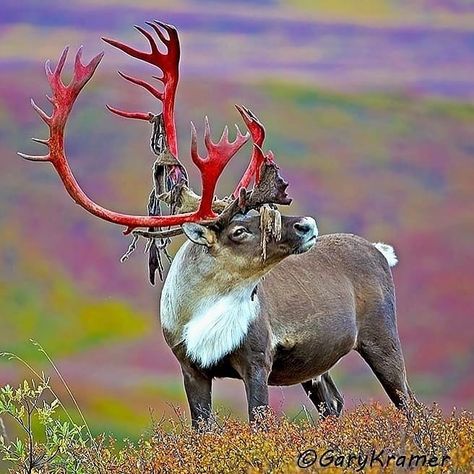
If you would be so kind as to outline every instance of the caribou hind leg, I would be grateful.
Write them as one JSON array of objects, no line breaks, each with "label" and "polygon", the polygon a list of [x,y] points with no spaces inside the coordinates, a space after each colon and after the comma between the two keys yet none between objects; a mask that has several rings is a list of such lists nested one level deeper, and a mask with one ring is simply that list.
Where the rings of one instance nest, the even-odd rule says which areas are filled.
[{"label": "caribou hind leg", "polygon": [[399,343],[395,345],[391,345],[393,341],[385,341],[387,344],[386,348],[379,345],[362,344],[358,351],[370,367],[380,382],[390,399],[398,408],[402,408],[411,393],[406,380],[406,375],[404,362]]},{"label": "caribou hind leg", "polygon": [[324,418],[331,415],[335,416],[339,416],[343,407],[343,398],[334,383],[328,371],[326,373],[319,377],[306,382],[302,383],[304,389],[309,398]]},{"label": "caribou hind leg", "polygon": [[371,368],[391,400],[398,408],[403,408],[408,397],[412,397],[412,393],[407,382],[405,365],[398,333],[396,325],[396,321],[394,305],[386,305],[384,312],[376,312],[370,317],[365,325],[360,330],[356,349]]}]

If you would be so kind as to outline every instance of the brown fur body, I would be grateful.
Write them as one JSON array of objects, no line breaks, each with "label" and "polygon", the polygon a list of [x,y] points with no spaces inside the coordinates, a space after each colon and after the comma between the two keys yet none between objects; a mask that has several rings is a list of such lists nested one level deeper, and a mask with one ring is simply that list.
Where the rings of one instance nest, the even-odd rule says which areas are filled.
[{"label": "brown fur body", "polygon": [[250,418],[254,407],[268,403],[267,385],[291,385],[301,383],[315,405],[324,404],[324,414],[340,414],[343,401],[328,372],[342,357],[354,349],[360,353],[372,368],[390,397],[399,407],[402,403],[401,396],[409,394],[404,365],[396,325],[394,288],[390,269],[386,259],[370,242],[352,234],[335,234],[320,236],[312,249],[304,253],[287,257],[271,270],[258,284],[252,297],[259,299],[260,309],[258,316],[252,323],[242,344],[212,367],[203,368],[189,360],[183,343],[173,344],[173,337],[164,329],[165,336],[182,366],[193,420],[210,410],[210,388],[213,377],[230,377],[242,379],[246,385]]}]

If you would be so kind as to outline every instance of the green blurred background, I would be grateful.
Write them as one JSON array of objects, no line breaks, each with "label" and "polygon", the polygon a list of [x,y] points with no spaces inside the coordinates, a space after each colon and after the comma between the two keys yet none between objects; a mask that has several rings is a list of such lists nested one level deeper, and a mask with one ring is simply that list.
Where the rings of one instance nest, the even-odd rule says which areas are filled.
[{"label": "green blurred background", "polygon": [[[94,219],[70,200],[50,165],[23,162],[14,153],[40,151],[28,138],[45,136],[45,128],[29,106],[29,97],[48,108],[44,95],[48,90],[42,64],[47,57],[56,62],[63,47],[84,44],[86,60],[103,49],[107,56],[79,99],[69,125],[67,143],[72,168],[85,191],[104,206],[132,213],[144,212],[150,185],[149,127],[112,116],[103,108],[106,103],[135,110],[158,110],[148,94],[119,79],[116,69],[146,77],[155,72],[99,41],[102,35],[117,38],[141,48],[148,45],[131,26],[156,18],[178,26],[183,50],[177,114],[181,161],[189,165],[189,120],[202,125],[202,116],[209,115],[216,136],[223,126],[240,120],[233,103],[247,104],[267,126],[269,148],[274,151],[295,200],[290,212],[315,216],[322,232],[354,232],[372,240],[394,244],[401,263],[393,270],[398,296],[399,325],[411,385],[423,401],[472,409],[474,400],[474,321],[473,183],[474,179],[474,8],[469,0],[383,0],[247,1],[135,0],[25,1],[3,0],[0,12],[0,315],[0,351],[12,351],[40,370],[51,371],[44,358],[28,340],[39,341],[63,373],[93,429],[135,438],[150,425],[150,409],[158,416],[174,414],[174,406],[186,408],[179,367],[162,338],[158,316],[159,288],[153,288],[147,282],[146,256],[137,251],[125,265],[118,262],[129,242],[119,227]],[[350,355],[335,368],[335,378],[350,405],[372,398],[388,401],[378,383],[357,355]],[[221,412],[245,416],[244,388],[238,381],[217,381],[216,405]],[[300,387],[271,389],[272,406],[288,413],[297,413],[306,400]],[[248,147],[232,163],[221,182],[219,194],[229,193],[246,165],[250,151]],[[0,360],[0,384],[14,384],[29,374],[19,363]]]}]

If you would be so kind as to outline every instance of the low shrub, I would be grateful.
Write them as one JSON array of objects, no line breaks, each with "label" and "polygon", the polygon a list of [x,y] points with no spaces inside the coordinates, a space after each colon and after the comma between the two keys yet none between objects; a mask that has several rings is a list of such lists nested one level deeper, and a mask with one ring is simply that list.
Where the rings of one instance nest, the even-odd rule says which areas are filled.
[{"label": "low shrub", "polygon": [[198,431],[192,429],[183,415],[179,413],[171,420],[153,420],[151,432],[135,443],[128,442],[124,444],[104,435],[93,437],[85,424],[77,424],[72,420],[43,375],[38,382],[24,382],[18,387],[3,386],[0,390],[0,420],[10,417],[20,428],[23,435],[10,440],[5,432],[0,437],[0,458],[9,465],[10,473],[81,473],[134,474],[157,473],[233,473],[360,472],[370,473],[411,471],[410,472],[474,473],[474,418],[471,413],[454,411],[446,416],[436,404],[429,407],[408,400],[405,412],[376,403],[361,405],[337,418],[331,417],[325,419],[313,418],[307,411],[303,420],[296,421],[274,414],[269,408],[256,412],[256,422],[251,424],[215,414],[209,423],[202,422]]}]

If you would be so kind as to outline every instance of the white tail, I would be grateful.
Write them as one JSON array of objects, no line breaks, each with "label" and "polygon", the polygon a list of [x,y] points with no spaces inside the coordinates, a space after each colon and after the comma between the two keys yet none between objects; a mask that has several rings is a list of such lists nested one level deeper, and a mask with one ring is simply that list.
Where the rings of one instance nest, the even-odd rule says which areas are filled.
[{"label": "white tail", "polygon": [[372,244],[384,255],[390,267],[394,267],[398,262],[398,259],[394,249],[392,246],[380,242]]}]

